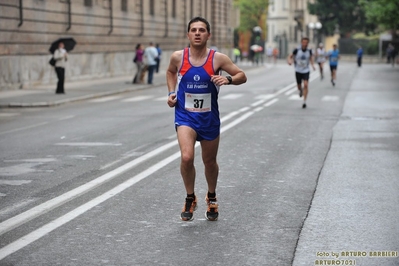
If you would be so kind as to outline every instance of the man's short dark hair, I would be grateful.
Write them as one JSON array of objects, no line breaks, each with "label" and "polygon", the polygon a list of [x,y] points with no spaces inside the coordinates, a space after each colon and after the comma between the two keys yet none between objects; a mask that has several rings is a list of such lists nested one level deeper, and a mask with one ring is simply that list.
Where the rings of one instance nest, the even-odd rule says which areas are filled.
[{"label": "man's short dark hair", "polygon": [[202,23],[206,24],[206,28],[209,34],[211,32],[210,25],[210,24],[205,18],[201,17],[197,16],[199,17],[195,17],[189,21],[191,22],[188,23],[188,27],[187,32],[191,31],[190,30],[191,24],[195,22],[204,22]]},{"label": "man's short dark hair", "polygon": [[301,41],[306,40],[309,42],[309,38],[307,37],[303,37],[301,40]]}]

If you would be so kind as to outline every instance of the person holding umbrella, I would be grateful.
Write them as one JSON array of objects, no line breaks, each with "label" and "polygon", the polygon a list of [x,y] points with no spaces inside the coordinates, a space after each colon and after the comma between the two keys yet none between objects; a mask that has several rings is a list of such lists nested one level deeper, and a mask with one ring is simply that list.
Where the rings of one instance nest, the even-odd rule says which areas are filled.
[{"label": "person holding umbrella", "polygon": [[65,93],[64,88],[65,72],[65,68],[68,54],[66,53],[72,50],[76,44],[76,42],[73,38],[67,37],[69,38],[61,38],[57,40],[52,43],[49,49],[49,51],[53,56],[54,61],[55,59],[55,65],[51,64],[51,61],[50,64],[54,66],[57,75],[58,81],[57,85],[56,94],[63,94]]},{"label": "person holding umbrella", "polygon": [[64,88],[65,72],[65,68],[67,59],[67,52],[64,47],[64,43],[63,42],[59,42],[58,47],[59,48],[54,51],[53,59],[54,58],[56,62],[55,65],[55,70],[57,75],[58,81],[57,85],[56,94],[63,94],[65,93]]}]

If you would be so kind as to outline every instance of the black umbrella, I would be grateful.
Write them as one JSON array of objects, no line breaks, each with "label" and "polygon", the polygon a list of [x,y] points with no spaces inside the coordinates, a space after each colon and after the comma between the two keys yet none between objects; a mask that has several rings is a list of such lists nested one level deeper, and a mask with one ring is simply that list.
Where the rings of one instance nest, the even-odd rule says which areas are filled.
[{"label": "black umbrella", "polygon": [[64,45],[65,50],[69,52],[69,51],[73,50],[74,46],[76,45],[76,41],[72,38],[61,38],[56,41],[52,43],[49,49],[49,51],[53,54],[58,47],[58,46],[61,41]]}]

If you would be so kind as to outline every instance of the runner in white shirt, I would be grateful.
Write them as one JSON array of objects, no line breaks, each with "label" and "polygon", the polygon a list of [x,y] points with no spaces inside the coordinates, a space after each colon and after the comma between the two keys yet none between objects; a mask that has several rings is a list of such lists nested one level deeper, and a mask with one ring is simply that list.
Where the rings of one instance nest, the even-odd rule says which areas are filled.
[{"label": "runner in white shirt", "polygon": [[326,60],[326,52],[323,46],[323,43],[320,43],[319,46],[316,51],[316,60],[319,66],[319,67],[321,78],[322,79],[324,78],[323,71],[323,67],[324,63]]}]

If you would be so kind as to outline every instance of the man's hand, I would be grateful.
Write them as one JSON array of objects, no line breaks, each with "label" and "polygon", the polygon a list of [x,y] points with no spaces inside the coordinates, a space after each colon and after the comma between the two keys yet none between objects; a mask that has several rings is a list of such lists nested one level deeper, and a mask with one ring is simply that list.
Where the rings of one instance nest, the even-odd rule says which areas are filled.
[{"label": "man's hand", "polygon": [[174,93],[170,95],[169,94],[167,102],[170,108],[174,107],[175,106],[177,101],[176,94]]},{"label": "man's hand", "polygon": [[229,80],[226,77],[218,75],[213,75],[212,77],[211,75],[211,80],[214,84],[218,86],[227,85],[229,84]]}]

